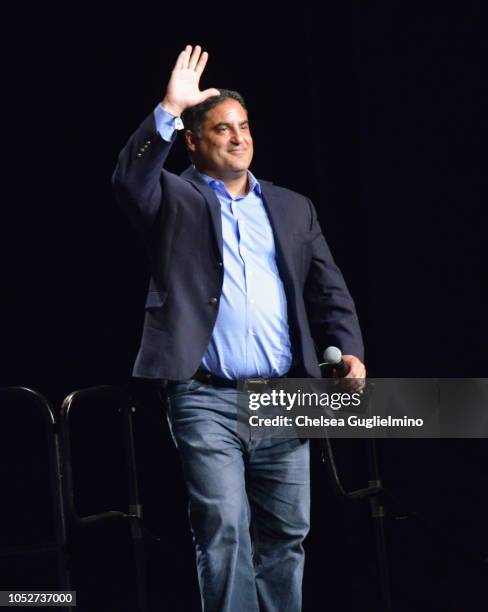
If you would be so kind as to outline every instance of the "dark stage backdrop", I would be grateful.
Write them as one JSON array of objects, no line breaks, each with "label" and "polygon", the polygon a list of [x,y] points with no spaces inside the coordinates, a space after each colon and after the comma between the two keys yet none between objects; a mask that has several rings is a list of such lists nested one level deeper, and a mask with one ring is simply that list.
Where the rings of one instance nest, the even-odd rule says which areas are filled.
[{"label": "dark stage backdrop", "polygon": [[[256,175],[309,195],[316,205],[326,237],[356,301],[365,337],[367,366],[371,376],[486,377],[486,117],[486,27],[481,3],[460,4],[455,8],[409,10],[376,5],[321,9],[320,15],[297,7],[264,20],[248,7],[199,10],[182,6],[177,13],[157,6],[126,12],[86,12],[80,7],[48,12],[38,10],[7,20],[3,43],[3,137],[1,384],[33,386],[57,403],[71,390],[100,383],[127,383],[139,341],[148,268],[142,247],[112,198],[110,180],[118,152],[132,131],[162,98],[170,69],[184,44],[201,44],[211,54],[202,85],[241,90],[248,102],[256,152],[252,169]],[[477,610],[485,593],[488,534],[482,517],[488,509],[486,448],[484,442],[428,441],[381,444],[382,469],[393,496],[388,526],[397,610]],[[314,529],[310,537],[305,597],[308,611],[325,610],[328,599],[339,609],[344,592],[356,602],[375,601],[374,547],[366,507],[346,508],[331,500],[315,454]],[[164,511],[176,522],[185,551],[172,587],[193,572],[177,462],[158,411],[140,435],[154,445],[154,456],[144,457],[149,491],[145,505],[157,532],[166,530]],[[352,481],[362,460],[360,445],[343,444],[339,450]],[[188,165],[181,138],[173,150],[168,169],[180,172]],[[151,566],[158,575],[158,552]],[[165,478],[158,481],[164,460]]]}]

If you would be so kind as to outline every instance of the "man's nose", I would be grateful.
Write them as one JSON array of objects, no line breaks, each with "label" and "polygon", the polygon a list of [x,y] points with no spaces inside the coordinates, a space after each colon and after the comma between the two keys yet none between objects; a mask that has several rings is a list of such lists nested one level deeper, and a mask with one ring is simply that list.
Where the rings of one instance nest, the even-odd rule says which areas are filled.
[{"label": "man's nose", "polygon": [[231,138],[234,143],[239,143],[243,142],[244,138],[243,134],[239,131],[241,130],[233,130],[231,134]]}]

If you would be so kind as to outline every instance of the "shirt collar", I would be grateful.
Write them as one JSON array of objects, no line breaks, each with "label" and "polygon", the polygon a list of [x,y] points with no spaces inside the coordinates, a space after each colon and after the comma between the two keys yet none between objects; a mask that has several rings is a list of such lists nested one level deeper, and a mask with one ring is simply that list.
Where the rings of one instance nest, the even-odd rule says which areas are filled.
[{"label": "shirt collar", "polygon": [[[224,183],[219,180],[200,172],[195,169],[206,183],[214,189],[216,190],[223,191],[229,195],[226,188]],[[254,191],[256,194],[261,195],[261,186],[259,182],[253,174],[248,169],[248,182],[250,187],[249,191],[246,195]]]}]

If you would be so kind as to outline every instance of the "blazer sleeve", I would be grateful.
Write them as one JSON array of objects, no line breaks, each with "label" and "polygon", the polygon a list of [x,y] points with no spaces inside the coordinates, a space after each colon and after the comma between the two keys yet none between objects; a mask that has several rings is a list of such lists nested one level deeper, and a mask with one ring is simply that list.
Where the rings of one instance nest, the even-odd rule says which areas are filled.
[{"label": "blazer sleeve", "polygon": [[119,155],[117,164],[112,179],[113,189],[117,200],[137,230],[144,233],[151,229],[161,206],[162,198],[161,183],[160,179],[164,164],[173,143],[176,138],[176,130],[170,143],[162,138],[157,130],[152,112],[131,136]]},{"label": "blazer sleeve", "polygon": [[321,356],[324,349],[330,346],[337,346],[345,354],[352,354],[362,360],[364,359],[364,349],[362,336],[354,302],[345,283],[342,273],[335,263],[319,224],[314,206],[308,200],[311,214],[311,260],[304,288],[304,298],[311,330],[318,351]]}]

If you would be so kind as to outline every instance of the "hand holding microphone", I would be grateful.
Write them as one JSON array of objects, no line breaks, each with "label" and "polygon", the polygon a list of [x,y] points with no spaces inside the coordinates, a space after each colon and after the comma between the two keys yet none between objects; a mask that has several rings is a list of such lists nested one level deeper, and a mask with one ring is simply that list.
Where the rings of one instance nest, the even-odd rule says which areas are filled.
[{"label": "hand holding microphone", "polygon": [[324,364],[320,365],[326,367],[329,371],[332,370],[333,375],[338,378],[355,379],[353,386],[354,389],[361,389],[365,386],[366,370],[364,364],[358,358],[353,355],[342,355],[342,352],[337,347],[331,346],[324,350],[323,356]]}]

